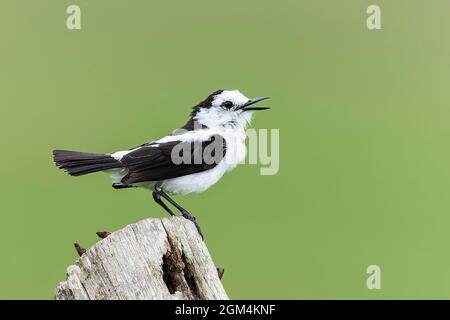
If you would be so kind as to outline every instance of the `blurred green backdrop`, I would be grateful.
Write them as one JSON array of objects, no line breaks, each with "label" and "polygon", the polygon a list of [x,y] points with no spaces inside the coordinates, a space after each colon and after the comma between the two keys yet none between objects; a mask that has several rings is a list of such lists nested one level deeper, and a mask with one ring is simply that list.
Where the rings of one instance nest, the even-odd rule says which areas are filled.
[{"label": "blurred green backdrop", "polygon": [[[0,234],[0,298],[52,299],[54,287],[65,278],[65,268],[77,258],[72,242],[77,241],[87,248],[96,242],[95,230],[114,230],[144,218],[166,216],[145,190],[112,190],[108,176],[99,174],[73,179],[54,167],[50,155],[53,148],[106,152],[127,148],[166,134],[185,121],[191,107],[215,89],[236,87],[249,97],[271,95],[272,111],[255,115],[254,128],[280,128],[280,172],[274,176],[259,176],[259,165],[242,165],[205,193],[177,199],[198,216],[215,263],[225,267],[224,285],[231,298],[450,298],[450,128],[449,124],[450,38],[449,0],[420,1],[376,1],[382,11],[382,31],[369,31],[366,27],[366,8],[373,1],[357,0],[335,1],[263,0],[241,1],[113,1],[100,0],[46,1],[0,0],[0,131],[1,135]],[[66,9],[72,3],[82,7],[82,30],[66,30]],[[366,289],[366,268],[373,263],[382,269],[382,290]]]}]

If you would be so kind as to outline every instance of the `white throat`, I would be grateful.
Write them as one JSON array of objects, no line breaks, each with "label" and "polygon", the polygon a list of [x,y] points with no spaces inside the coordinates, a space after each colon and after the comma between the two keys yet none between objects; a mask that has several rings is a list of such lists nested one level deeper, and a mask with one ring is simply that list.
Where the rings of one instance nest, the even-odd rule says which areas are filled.
[{"label": "white throat", "polygon": [[253,112],[251,111],[241,111],[231,112],[219,109],[213,108],[207,109],[202,109],[194,116],[194,120],[200,124],[205,126],[211,129],[217,130],[226,129],[232,129],[245,131],[251,120]]}]

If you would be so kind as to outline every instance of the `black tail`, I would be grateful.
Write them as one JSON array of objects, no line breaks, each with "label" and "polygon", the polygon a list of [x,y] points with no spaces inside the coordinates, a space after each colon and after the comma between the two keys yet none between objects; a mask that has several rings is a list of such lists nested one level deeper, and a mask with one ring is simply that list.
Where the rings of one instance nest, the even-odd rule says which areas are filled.
[{"label": "black tail", "polygon": [[122,164],[117,160],[107,154],[100,154],[80,152],[73,151],[59,150],[53,150],[53,159],[55,163],[59,168],[64,170],[71,175],[78,176],[100,171],[122,167]]}]

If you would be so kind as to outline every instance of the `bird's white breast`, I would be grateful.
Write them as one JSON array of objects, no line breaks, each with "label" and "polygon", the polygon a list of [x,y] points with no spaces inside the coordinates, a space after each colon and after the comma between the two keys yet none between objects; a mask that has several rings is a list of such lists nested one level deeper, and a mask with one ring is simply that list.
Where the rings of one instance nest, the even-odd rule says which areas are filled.
[{"label": "bird's white breast", "polygon": [[231,170],[236,167],[236,165],[244,160],[246,155],[245,136],[245,131],[226,129],[217,131],[215,130],[200,130],[197,132],[190,132],[190,135],[185,137],[186,141],[196,141],[197,139],[204,140],[215,134],[219,134],[224,137],[226,144],[226,153],[224,158],[213,168],[209,170],[185,176],[164,180],[161,185],[164,190],[172,194],[183,195],[195,192],[202,192],[204,191],[216,183],[226,172]]}]

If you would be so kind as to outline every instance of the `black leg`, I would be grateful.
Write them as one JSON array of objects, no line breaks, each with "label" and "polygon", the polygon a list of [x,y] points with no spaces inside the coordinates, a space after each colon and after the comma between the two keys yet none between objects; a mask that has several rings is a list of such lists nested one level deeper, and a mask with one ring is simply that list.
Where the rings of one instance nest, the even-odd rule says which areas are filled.
[{"label": "black leg", "polygon": [[160,205],[163,208],[172,216],[174,215],[170,208],[168,208],[166,204],[161,200],[160,195],[157,191],[153,191],[152,193],[154,201]]},{"label": "black leg", "polygon": [[159,191],[157,188],[156,192],[163,197],[173,205],[181,212],[183,217],[189,220],[194,223],[197,229],[197,230],[202,238],[203,239],[204,239],[203,235],[201,231],[200,227],[196,221],[196,218],[190,213],[173,200],[170,196],[166,194],[163,190],[159,189]]},{"label": "black leg", "polygon": [[200,227],[196,220],[196,218],[190,213],[186,210],[183,210],[182,212],[182,216],[187,219],[194,223],[195,226],[202,239],[203,240],[204,240],[204,236],[203,235]]}]

